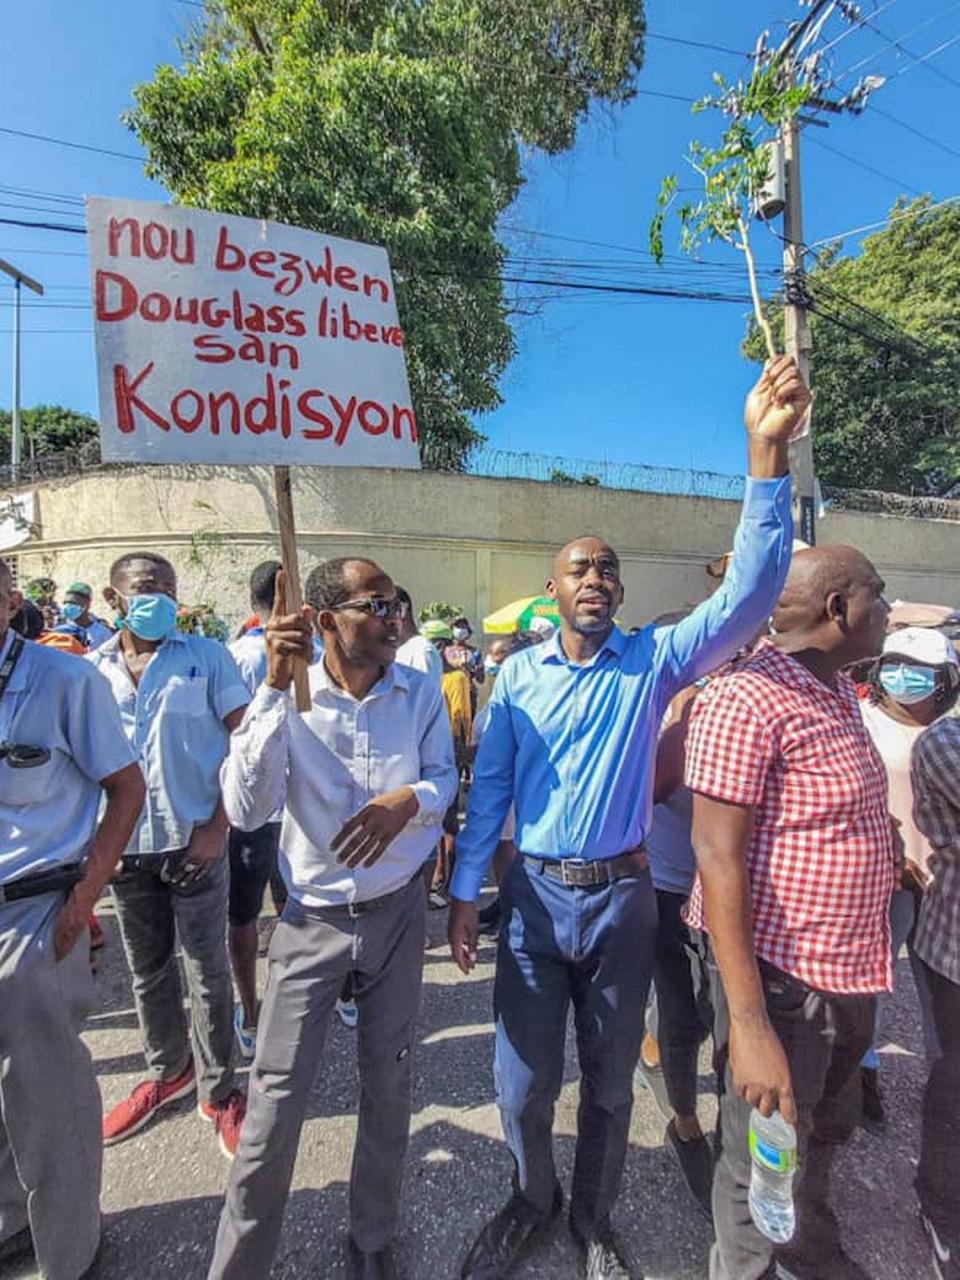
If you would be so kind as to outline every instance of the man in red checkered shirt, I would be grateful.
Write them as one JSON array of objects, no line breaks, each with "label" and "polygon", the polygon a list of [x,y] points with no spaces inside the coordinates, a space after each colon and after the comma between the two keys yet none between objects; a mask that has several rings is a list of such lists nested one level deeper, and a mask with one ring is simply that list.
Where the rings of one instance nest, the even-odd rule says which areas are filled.
[{"label": "man in red checkered shirt", "polygon": [[[714,1180],[713,1209],[717,1240],[711,1258],[711,1280],[752,1280],[775,1275],[841,1280],[863,1274],[841,1249],[837,1221],[827,1203],[829,1166],[837,1146],[849,1138],[859,1111],[859,1060],[872,1041],[876,994],[891,987],[888,907],[895,873],[885,769],[864,727],[853,685],[840,668],[881,651],[887,610],[882,582],[870,561],[851,547],[822,547],[796,553],[772,623],[775,634],[707,688],[695,705],[687,751],[686,782],[694,792],[693,840],[700,874],[689,903],[689,923],[708,932],[719,975],[715,1037],[721,1092],[721,1147]],[[790,1248],[777,1252],[750,1219],[748,1128],[753,1105],[767,1116],[777,1109],[797,1127],[800,1170],[796,1184],[797,1231]]]}]

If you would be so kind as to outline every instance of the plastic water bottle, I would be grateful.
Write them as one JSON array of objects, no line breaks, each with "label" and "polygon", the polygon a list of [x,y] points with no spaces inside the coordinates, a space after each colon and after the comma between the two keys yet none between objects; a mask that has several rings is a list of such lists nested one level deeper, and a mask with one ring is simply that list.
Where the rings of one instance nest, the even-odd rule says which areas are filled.
[{"label": "plastic water bottle", "polygon": [[795,1128],[777,1112],[766,1118],[755,1108],[751,1113],[748,1141],[752,1164],[749,1192],[749,1207],[752,1220],[762,1235],[775,1242],[783,1243],[791,1240],[795,1227],[795,1215],[793,1197],[793,1182],[797,1161],[797,1141]]}]

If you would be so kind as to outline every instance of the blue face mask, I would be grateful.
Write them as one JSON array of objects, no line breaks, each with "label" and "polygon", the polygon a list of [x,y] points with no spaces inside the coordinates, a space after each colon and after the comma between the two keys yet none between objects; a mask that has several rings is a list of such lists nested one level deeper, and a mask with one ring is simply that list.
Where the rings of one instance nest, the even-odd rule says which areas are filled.
[{"label": "blue face mask", "polygon": [[487,659],[484,664],[484,670],[486,675],[490,677],[494,677],[498,675],[500,669],[500,665]]},{"label": "blue face mask", "polygon": [[894,663],[881,666],[879,673],[879,681],[885,692],[895,701],[904,705],[912,705],[926,700],[936,692],[937,684],[937,674],[933,667],[925,666],[917,666],[905,663]]},{"label": "blue face mask", "polygon": [[143,595],[132,595],[127,600],[127,612],[123,619],[123,625],[140,638],[149,641],[163,641],[174,633],[176,625],[177,603],[164,593]]},{"label": "blue face mask", "polygon": [[85,611],[84,607],[74,602],[67,602],[62,609],[62,615],[68,622],[75,622]]}]

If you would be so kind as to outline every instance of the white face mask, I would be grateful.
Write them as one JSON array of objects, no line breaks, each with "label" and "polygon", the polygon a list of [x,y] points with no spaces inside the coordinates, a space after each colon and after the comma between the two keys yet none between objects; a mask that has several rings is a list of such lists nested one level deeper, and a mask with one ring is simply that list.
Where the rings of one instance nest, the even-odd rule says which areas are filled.
[{"label": "white face mask", "polygon": [[467,628],[461,626],[452,628],[452,638],[458,641],[464,641],[468,638],[470,633]]}]

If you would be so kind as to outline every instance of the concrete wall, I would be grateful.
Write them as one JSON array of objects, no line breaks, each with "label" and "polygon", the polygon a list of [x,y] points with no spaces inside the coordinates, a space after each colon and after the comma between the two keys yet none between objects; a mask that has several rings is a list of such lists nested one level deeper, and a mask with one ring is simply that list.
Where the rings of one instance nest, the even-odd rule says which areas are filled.
[{"label": "concrete wall", "polygon": [[[295,504],[302,573],[319,559],[351,553],[373,557],[412,592],[416,604],[440,598],[460,603],[475,620],[515,598],[540,591],[554,550],[579,532],[595,531],[605,537],[621,554],[627,593],[621,619],[630,626],[704,597],[709,585],[704,565],[730,547],[739,504],[715,500],[423,472],[334,469],[295,471]],[[189,603],[209,602],[232,623],[247,613],[247,576],[258,560],[279,555],[271,472],[263,468],[143,467],[45,481],[37,487],[38,537],[18,549],[21,579],[46,573],[63,588],[74,577],[105,585],[110,562],[122,553],[139,548],[158,550],[172,560],[180,576],[180,599]],[[819,526],[819,541],[853,543],[871,556],[887,578],[888,596],[960,604],[960,523],[858,513],[827,514]]]}]

